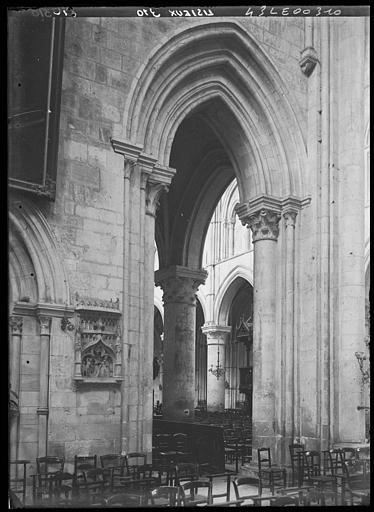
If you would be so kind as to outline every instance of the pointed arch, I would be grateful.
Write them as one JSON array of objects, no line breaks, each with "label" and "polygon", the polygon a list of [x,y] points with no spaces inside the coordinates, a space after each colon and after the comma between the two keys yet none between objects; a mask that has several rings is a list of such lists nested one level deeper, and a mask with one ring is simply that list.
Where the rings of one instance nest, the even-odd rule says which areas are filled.
[{"label": "pointed arch", "polygon": [[18,301],[26,298],[28,302],[70,305],[70,297],[67,276],[58,252],[56,240],[49,226],[40,210],[27,199],[23,198],[13,198],[10,203],[9,212],[9,250],[10,276],[12,287],[13,301]]},{"label": "pointed arch", "polygon": [[305,196],[302,172],[306,158],[305,143],[293,108],[289,100],[289,91],[269,58],[241,24],[236,21],[200,20],[187,29],[175,32],[154,49],[147,62],[139,70],[134,82],[125,108],[126,138],[142,146],[144,151],[157,159],[161,165],[169,165],[171,147],[177,128],[185,117],[193,111],[204,109],[204,115],[226,150],[238,180],[240,200],[244,201],[260,194],[265,194],[282,197],[286,195]]},{"label": "pointed arch", "polygon": [[253,273],[251,269],[243,266],[235,266],[232,270],[225,278],[220,287],[215,298],[214,307],[214,319],[217,325],[227,325],[231,304],[237,292],[245,280],[251,286],[253,286]]}]

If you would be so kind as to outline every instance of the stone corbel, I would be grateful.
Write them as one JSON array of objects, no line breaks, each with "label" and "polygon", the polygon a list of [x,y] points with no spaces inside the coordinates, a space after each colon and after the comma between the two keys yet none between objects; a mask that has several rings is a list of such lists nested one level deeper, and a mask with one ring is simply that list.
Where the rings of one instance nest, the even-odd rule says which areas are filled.
[{"label": "stone corbel", "polygon": [[308,77],[311,75],[316,65],[319,61],[315,49],[312,47],[306,47],[301,53],[301,57],[299,63],[301,69],[304,74]]},{"label": "stone corbel", "polygon": [[159,203],[160,198],[163,192],[167,192],[169,190],[169,186],[176,172],[176,170],[172,168],[159,166],[155,166],[152,173],[148,178],[146,192],[146,211],[147,215],[155,216]]},{"label": "stone corbel", "polygon": [[315,49],[314,48],[314,42],[315,20],[312,18],[305,18],[304,21],[305,28],[304,31],[304,42],[305,48],[301,53],[301,57],[299,63],[301,69],[304,74],[308,77],[311,75],[316,65],[319,60]]}]

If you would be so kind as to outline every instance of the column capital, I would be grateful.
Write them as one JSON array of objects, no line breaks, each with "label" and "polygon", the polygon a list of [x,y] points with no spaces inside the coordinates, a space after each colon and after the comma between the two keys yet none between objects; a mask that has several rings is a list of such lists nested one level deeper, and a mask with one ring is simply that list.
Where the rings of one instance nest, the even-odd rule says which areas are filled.
[{"label": "column capital", "polygon": [[13,335],[21,335],[22,333],[23,321],[23,317],[19,316],[12,315],[9,320],[11,329]]},{"label": "column capital", "polygon": [[213,325],[206,324],[201,327],[202,332],[207,336],[207,345],[216,344],[220,345],[224,345],[227,337],[231,332],[231,326]]},{"label": "column capital", "polygon": [[186,303],[192,305],[196,305],[196,293],[200,285],[205,283],[207,273],[204,269],[196,270],[185,267],[176,265],[167,268],[161,269],[155,272],[155,282],[156,286],[161,286],[164,292],[163,297],[164,305],[168,302],[175,303]]},{"label": "column capital", "polygon": [[262,240],[277,240],[279,233],[279,229],[278,224],[281,216],[282,206],[282,202],[280,199],[270,196],[263,196],[265,195],[256,197],[252,200],[239,204],[234,208],[243,225],[247,225],[251,228],[253,235],[253,243]]},{"label": "column capital", "polygon": [[295,211],[287,211],[282,213],[285,220],[285,223],[286,227],[295,227],[297,212]]},{"label": "column capital", "polygon": [[39,316],[38,318],[40,326],[40,335],[50,335],[51,317],[47,316]]},{"label": "column capital", "polygon": [[298,211],[309,205],[311,200],[309,196],[302,199],[293,196],[289,196],[282,199],[270,196],[263,195],[255,198],[249,201],[238,204],[235,208],[237,214],[243,225],[247,225],[252,229],[253,235],[253,242],[260,240],[277,240],[279,233],[279,228],[278,224],[282,213],[288,223],[294,224]]},{"label": "column capital", "polygon": [[146,190],[146,213],[151,216],[155,216],[159,203],[160,198],[163,192],[167,192],[169,190],[169,186],[177,170],[169,167],[159,166],[156,165],[153,169],[151,174],[148,176]]}]

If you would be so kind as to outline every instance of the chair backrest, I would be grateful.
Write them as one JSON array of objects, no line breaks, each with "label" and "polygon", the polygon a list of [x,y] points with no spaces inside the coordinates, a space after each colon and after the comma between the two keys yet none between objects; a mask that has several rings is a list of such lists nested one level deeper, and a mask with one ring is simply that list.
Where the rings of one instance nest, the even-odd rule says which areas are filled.
[{"label": "chair backrest", "polygon": [[100,456],[100,460],[101,466],[102,468],[121,467],[125,465],[125,457],[119,454],[106,454]]},{"label": "chair backrest", "polygon": [[[254,496],[253,492],[248,489],[248,487],[255,485],[258,485],[258,480],[252,477],[238,477],[233,480],[233,484],[236,498],[237,500],[242,499],[246,499],[252,496]],[[247,488],[247,490],[251,494],[243,494],[243,488],[240,492],[239,488],[242,487]]]},{"label": "chair backrest", "polygon": [[313,476],[317,476],[321,474],[321,457],[320,452],[316,451],[305,451],[304,454],[303,468],[306,475],[310,477]]},{"label": "chair backrest", "polygon": [[332,475],[343,474],[344,468],[344,458],[343,451],[339,448],[337,449],[330,449],[328,452],[328,460],[329,468],[328,466],[329,471]]},{"label": "chair backrest", "polygon": [[356,450],[356,456],[358,459],[362,458],[366,458],[370,457],[370,446],[364,446],[362,447],[358,447]]},{"label": "chair backrest", "polygon": [[260,471],[263,469],[272,467],[271,466],[271,459],[270,448],[264,447],[260,448],[259,447],[257,451],[258,453],[258,463],[259,469]]},{"label": "chair backrest", "polygon": [[131,452],[127,454],[126,459],[129,466],[133,466],[135,465],[137,466],[146,464],[147,456],[145,453],[141,452]]},{"label": "chair backrest", "polygon": [[294,468],[294,465],[300,460],[299,457],[299,453],[302,453],[305,449],[304,445],[296,443],[289,445],[289,449],[291,464]]},{"label": "chair backrest", "polygon": [[86,482],[87,481],[93,481],[95,482],[100,481],[107,482],[110,480],[111,474],[111,468],[94,468],[90,469],[82,470],[84,474]]},{"label": "chair backrest", "polygon": [[[186,503],[187,491],[191,491],[189,493],[191,500],[194,500],[200,489],[207,489],[206,495],[203,497],[206,498],[205,503],[208,504],[212,502],[212,483],[207,481],[199,480],[193,480],[195,481],[186,482],[180,485],[181,491],[181,499],[184,504]],[[203,499],[199,494],[199,501]]]},{"label": "chair backrest", "polygon": [[160,504],[164,504],[162,502],[156,503],[159,498],[168,500],[168,506],[172,507],[176,506],[180,506],[181,502],[181,490],[180,486],[160,486],[155,488],[151,491],[151,495],[153,499],[155,507]]},{"label": "chair backrest", "polygon": [[340,450],[342,450],[342,456],[345,463],[351,464],[356,460],[356,456],[357,452],[356,449],[349,447],[344,447]]},{"label": "chair backrest", "polygon": [[187,452],[189,448],[188,443],[188,435],[184,433],[177,433],[173,434],[173,447],[175,451],[186,452]]},{"label": "chair backrest", "polygon": [[46,456],[48,457],[40,457],[36,458],[37,473],[41,475],[53,472],[62,472],[64,469],[64,458],[62,457]]},{"label": "chair backrest", "polygon": [[172,443],[173,439],[172,434],[159,434],[157,435],[156,436],[156,447],[162,452],[164,452],[172,450]]},{"label": "chair backrest", "polygon": [[74,473],[77,473],[78,470],[82,470],[93,469],[97,468],[97,455],[89,456],[83,456],[75,455],[74,460]]},{"label": "chair backrest", "polygon": [[271,506],[277,507],[288,506],[299,506],[299,501],[298,497],[292,496],[280,496],[271,499]]},{"label": "chair backrest", "polygon": [[140,495],[128,493],[118,493],[108,496],[105,500],[105,504],[112,506],[133,507],[138,507],[142,506],[142,496]]},{"label": "chair backrest", "polygon": [[175,484],[178,485],[183,481],[197,480],[199,476],[199,465],[194,463],[185,462],[181,462],[177,464],[176,463],[174,472]]}]

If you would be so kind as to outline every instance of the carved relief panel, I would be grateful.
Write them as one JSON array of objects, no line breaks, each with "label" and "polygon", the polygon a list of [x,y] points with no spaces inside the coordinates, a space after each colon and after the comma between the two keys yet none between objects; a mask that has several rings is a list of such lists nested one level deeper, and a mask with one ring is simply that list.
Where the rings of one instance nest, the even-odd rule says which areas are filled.
[{"label": "carved relief panel", "polygon": [[76,322],[75,345],[75,372],[74,379],[78,382],[105,383],[115,383],[122,381],[122,349],[121,344],[119,300],[115,301],[109,301],[86,297],[81,297],[76,293]]}]

